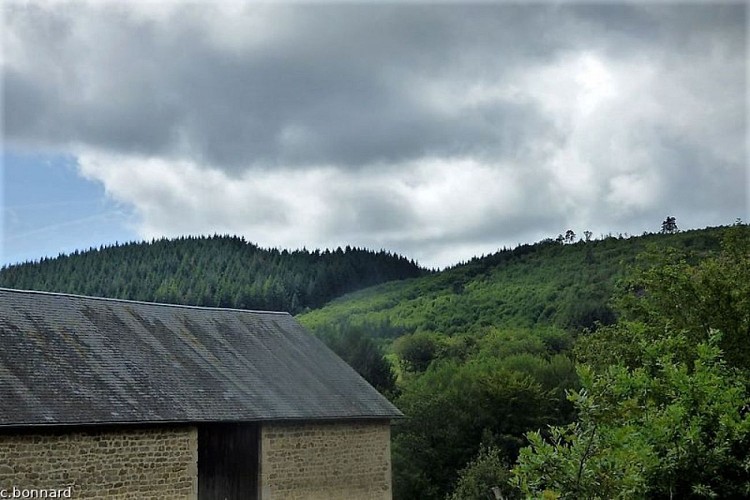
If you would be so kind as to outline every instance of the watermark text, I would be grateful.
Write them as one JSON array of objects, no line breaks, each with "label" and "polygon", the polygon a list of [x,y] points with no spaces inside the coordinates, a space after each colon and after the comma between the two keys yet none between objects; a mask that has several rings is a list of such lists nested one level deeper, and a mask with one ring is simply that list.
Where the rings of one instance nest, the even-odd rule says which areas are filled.
[{"label": "watermark text", "polygon": [[39,498],[43,499],[68,498],[72,498],[72,485],[66,488],[56,489],[28,488],[19,488],[14,486],[14,487],[7,489],[0,489],[0,499],[35,499]]}]

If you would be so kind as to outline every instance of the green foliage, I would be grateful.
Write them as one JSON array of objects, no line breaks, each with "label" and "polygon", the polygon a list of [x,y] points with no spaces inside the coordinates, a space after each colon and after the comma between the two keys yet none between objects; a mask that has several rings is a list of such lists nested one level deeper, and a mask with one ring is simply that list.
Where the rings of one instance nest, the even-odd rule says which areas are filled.
[{"label": "green foliage", "polygon": [[0,287],[41,290],[137,300],[248,309],[283,310],[294,313],[320,306],[339,295],[379,283],[428,274],[412,261],[384,251],[376,252],[354,248],[310,252],[306,250],[286,251],[262,249],[238,237],[214,236],[155,240],[148,242],[109,246],[38,261],[5,267],[0,270]]},{"label": "green foliage", "polygon": [[[513,460],[524,441],[524,433],[553,422],[562,424],[572,420],[572,405],[565,399],[565,390],[578,388],[574,365],[566,356],[554,353],[534,332],[520,330],[506,333],[493,332],[466,349],[452,349],[457,345],[466,346],[458,339],[446,345],[446,358],[433,361],[424,373],[404,380],[401,395],[395,402],[408,418],[394,427],[394,492],[397,499],[441,499],[451,490],[458,479],[458,473],[480,450],[482,445],[496,448],[509,460]],[[502,339],[508,340],[509,349],[500,351]],[[450,358],[448,353],[460,353],[459,357]]]},{"label": "green foliage", "polygon": [[676,223],[676,218],[672,216],[667,216],[665,220],[662,222],[661,229],[662,233],[670,234],[679,230]]},{"label": "green foliage", "polygon": [[395,395],[396,387],[396,378],[390,363],[384,356],[382,351],[371,337],[358,330],[347,329],[326,335],[323,339],[330,348],[353,368],[374,387],[380,392],[389,396]]},{"label": "green foliage", "polygon": [[528,435],[530,445],[520,451],[519,463],[513,470],[514,477],[513,484],[519,488],[525,498],[575,499],[579,498],[596,499],[635,499],[644,497],[646,488],[642,462],[652,458],[637,434],[620,434],[607,431],[605,436],[595,427],[584,427],[579,422],[565,427],[552,427],[546,440],[536,431]]},{"label": "green foliage", "polygon": [[722,362],[717,337],[711,337],[708,342],[696,345],[697,357],[692,366],[676,360],[669,342],[642,343],[642,367],[633,370],[616,364],[600,374],[585,370],[582,374],[583,390],[571,396],[579,412],[579,421],[566,427],[552,427],[550,441],[544,441],[538,432],[529,435],[531,446],[521,451],[518,466],[514,469],[515,481],[525,495],[537,496],[550,491],[564,498],[679,498],[706,497],[735,498],[750,495],[750,417],[747,413],[748,394],[741,379]]},{"label": "green foliage", "polygon": [[[582,338],[576,349],[581,360],[603,367],[622,360],[628,366],[636,366],[634,347],[641,340],[669,337],[674,351],[687,363],[695,357],[695,346],[706,341],[714,330],[722,332],[721,347],[727,362],[733,367],[750,368],[750,228],[745,225],[736,225],[725,232],[719,253],[706,257],[675,250],[653,249],[641,258],[651,266],[635,273],[622,284],[625,291],[616,300],[624,318],[619,325],[601,329]],[[679,346],[673,332],[679,332],[685,339]]]},{"label": "green foliage", "polygon": [[620,364],[630,368],[638,366],[640,362],[640,341],[652,337],[646,332],[647,327],[639,322],[621,320],[616,324],[601,328],[579,336],[573,350],[575,359],[580,363],[585,364],[597,370],[603,370],[611,365]]},{"label": "green foliage", "polygon": [[447,343],[442,336],[426,332],[419,332],[402,336],[395,340],[393,344],[393,352],[397,355],[404,370],[414,372],[422,372],[426,370],[432,361],[440,356]]},{"label": "green foliage", "polygon": [[499,449],[483,447],[475,458],[465,468],[460,471],[456,487],[446,500],[494,500],[498,498],[509,500],[517,497],[516,490],[510,487],[509,482],[511,478],[510,467],[507,460]]},{"label": "green foliage", "polygon": [[559,498],[741,498],[750,497],[750,396],[747,377],[750,333],[750,236],[747,226],[737,225],[726,232],[720,253],[701,259],[674,250],[652,259],[654,266],[639,272],[628,283],[627,292],[619,301],[628,320],[582,337],[576,349],[578,359],[586,363],[581,369],[582,390],[570,396],[578,411],[578,422],[564,427],[552,427],[546,440],[537,432],[529,434],[530,446],[521,450],[514,481],[526,495]]},{"label": "green foliage", "polygon": [[652,234],[640,237],[622,238],[611,237],[559,246],[553,241],[543,241],[533,245],[521,245],[511,250],[504,250],[434,274],[399,282],[389,283],[350,294],[300,316],[301,322],[313,330],[345,319],[353,324],[365,326],[386,323],[407,333],[423,331],[452,336],[464,334],[479,335],[489,328],[534,328],[553,325],[575,332],[613,323],[617,319],[610,305],[610,300],[617,281],[626,277],[628,266],[637,264],[637,257],[651,243],[663,250],[670,247],[691,251],[701,256],[718,249],[720,238],[727,228],[713,228],[672,234]]},{"label": "green foliage", "polygon": [[533,329],[521,328],[508,328],[504,329],[494,328],[489,329],[481,334],[472,336],[474,340],[472,355],[503,358],[517,354],[531,354],[543,356],[567,351],[573,343],[569,333],[554,327],[538,327]]},{"label": "green foliage", "polygon": [[549,420],[553,405],[552,396],[528,376],[505,369],[497,363],[477,362],[462,365],[452,362],[445,362],[433,366],[403,391],[396,404],[407,416],[407,420],[394,427],[394,487],[397,498],[440,499],[450,490],[459,470],[476,454],[482,443],[500,448],[508,457],[514,457],[523,443],[523,434],[542,425]]}]

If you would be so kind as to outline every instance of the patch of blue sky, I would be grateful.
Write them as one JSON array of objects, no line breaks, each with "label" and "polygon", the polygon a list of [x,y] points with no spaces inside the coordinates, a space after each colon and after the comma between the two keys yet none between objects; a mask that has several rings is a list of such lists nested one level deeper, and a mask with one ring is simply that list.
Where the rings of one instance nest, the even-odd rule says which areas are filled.
[{"label": "patch of blue sky", "polygon": [[107,196],[102,185],[82,177],[79,173],[75,157],[67,154],[33,153],[9,150],[2,153],[2,228],[2,243],[0,247],[0,264],[5,265],[48,257],[92,247],[139,239],[134,229],[136,217],[131,208],[118,203]]}]

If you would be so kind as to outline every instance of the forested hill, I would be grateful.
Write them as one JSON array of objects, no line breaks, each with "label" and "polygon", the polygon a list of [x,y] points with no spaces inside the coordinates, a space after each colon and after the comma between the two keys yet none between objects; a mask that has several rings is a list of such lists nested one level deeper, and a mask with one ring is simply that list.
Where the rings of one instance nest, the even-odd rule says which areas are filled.
[{"label": "forested hill", "polygon": [[[407,418],[393,429],[392,447],[394,500],[458,500],[495,497],[498,491],[506,498],[670,498],[696,498],[699,490],[724,498],[748,498],[750,482],[746,466],[750,417],[744,417],[749,399],[723,364],[708,358],[723,349],[732,366],[748,366],[748,227],[740,225],[633,237],[577,238],[573,235],[503,250],[435,274],[359,290],[297,317],[320,336],[369,381],[389,395]],[[698,367],[717,367],[709,376]],[[386,363],[382,362],[377,348],[386,353]],[[705,357],[694,363],[691,352]],[[714,450],[728,450],[717,459]]]},{"label": "forested hill", "polygon": [[39,290],[138,300],[196,305],[298,312],[321,305],[342,294],[388,281],[420,276],[428,273],[413,261],[385,251],[376,252],[355,248],[320,251],[263,249],[238,237],[215,236],[211,237],[187,237],[108,246],[6,267],[0,269],[0,287]]},{"label": "forested hill", "polygon": [[698,256],[717,249],[725,228],[718,227],[667,234],[651,234],[635,237],[611,236],[595,240],[566,243],[559,239],[521,245],[415,280],[389,283],[353,293],[338,299],[324,307],[302,315],[300,319],[306,326],[320,333],[329,333],[333,330],[360,330],[373,337],[392,337],[419,332],[447,335],[482,333],[490,327],[530,328],[552,326],[577,331],[591,327],[596,323],[609,324],[615,320],[610,301],[616,283],[648,248],[660,252],[672,247],[694,253]]}]

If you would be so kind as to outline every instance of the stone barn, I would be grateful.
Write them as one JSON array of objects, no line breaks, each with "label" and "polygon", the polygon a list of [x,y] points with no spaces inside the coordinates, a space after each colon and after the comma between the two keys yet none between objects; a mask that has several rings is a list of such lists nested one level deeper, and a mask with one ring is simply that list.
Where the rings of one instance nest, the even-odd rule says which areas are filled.
[{"label": "stone barn", "polygon": [[391,495],[390,421],[402,414],[326,346],[303,329],[290,314],[160,304],[16,290],[0,289],[0,496],[18,494],[18,498],[155,499],[263,499],[390,499]]}]

